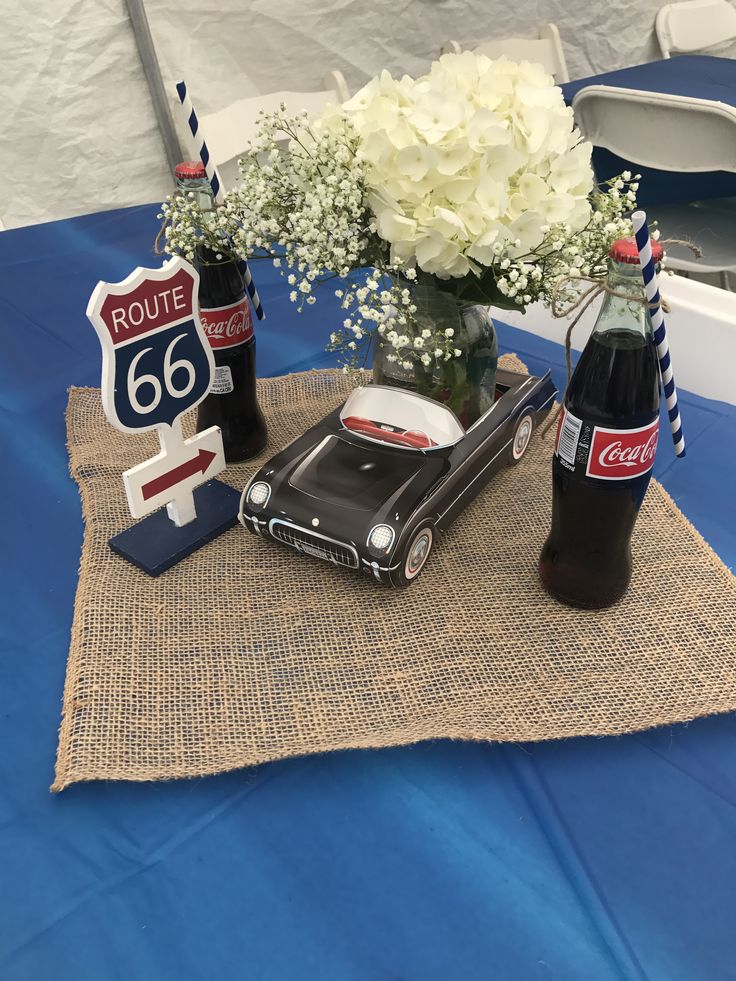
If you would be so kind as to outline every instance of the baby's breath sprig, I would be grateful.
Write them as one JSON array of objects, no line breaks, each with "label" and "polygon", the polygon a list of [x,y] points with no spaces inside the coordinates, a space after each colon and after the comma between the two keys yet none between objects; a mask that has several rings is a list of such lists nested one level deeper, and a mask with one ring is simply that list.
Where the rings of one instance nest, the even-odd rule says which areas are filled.
[{"label": "baby's breath sprig", "polygon": [[328,131],[310,125],[305,114],[290,117],[283,106],[275,112],[261,114],[258,136],[240,163],[241,176],[238,184],[226,197],[225,208],[237,228],[232,243],[245,255],[263,254],[264,250],[279,251],[274,261],[291,286],[290,297],[300,311],[305,303],[313,302],[313,288],[319,281],[336,276],[346,277],[355,269],[369,264],[372,241],[365,208],[364,166],[359,157],[357,137],[347,123],[340,132]]},{"label": "baby's breath sprig", "polygon": [[177,193],[168,197],[163,203],[158,217],[163,220],[162,232],[166,237],[163,251],[172,255],[180,255],[189,261],[193,261],[197,247],[202,246],[209,248],[215,255],[218,261],[224,258],[240,258],[240,254],[232,243],[233,226],[230,217],[222,207],[206,210],[202,208],[196,196],[191,192],[187,194]]}]

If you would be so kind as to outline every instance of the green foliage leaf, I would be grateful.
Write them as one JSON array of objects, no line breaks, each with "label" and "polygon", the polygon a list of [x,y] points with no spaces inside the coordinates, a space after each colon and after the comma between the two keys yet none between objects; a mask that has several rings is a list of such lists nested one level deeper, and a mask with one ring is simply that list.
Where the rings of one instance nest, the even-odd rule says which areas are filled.
[{"label": "green foliage leaf", "polygon": [[439,292],[443,292],[454,297],[454,302],[463,305],[477,304],[505,309],[524,310],[523,306],[514,302],[514,300],[505,296],[498,288],[496,281],[496,275],[493,269],[487,267],[482,275],[478,276],[471,272],[464,277],[445,280],[432,277]]}]

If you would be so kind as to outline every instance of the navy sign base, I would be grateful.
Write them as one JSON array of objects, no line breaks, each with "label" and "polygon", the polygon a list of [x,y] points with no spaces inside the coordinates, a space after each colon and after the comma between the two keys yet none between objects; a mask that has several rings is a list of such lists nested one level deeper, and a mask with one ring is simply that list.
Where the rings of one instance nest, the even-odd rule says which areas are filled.
[{"label": "navy sign base", "polygon": [[111,538],[108,544],[113,551],[152,577],[158,576],[236,524],[238,519],[240,492],[217,480],[213,480],[193,490],[197,518],[181,527],[177,527],[168,516],[165,507],[143,519],[125,531]]}]

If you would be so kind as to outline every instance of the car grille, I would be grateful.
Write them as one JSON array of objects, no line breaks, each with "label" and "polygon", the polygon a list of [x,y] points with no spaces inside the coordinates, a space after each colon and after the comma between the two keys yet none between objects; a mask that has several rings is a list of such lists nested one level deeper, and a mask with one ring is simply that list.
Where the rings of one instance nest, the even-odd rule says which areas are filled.
[{"label": "car grille", "polygon": [[356,550],[351,546],[327,537],[319,535],[299,526],[274,518],[270,523],[269,528],[271,535],[278,540],[304,553],[341,565],[356,568],[360,565]]}]

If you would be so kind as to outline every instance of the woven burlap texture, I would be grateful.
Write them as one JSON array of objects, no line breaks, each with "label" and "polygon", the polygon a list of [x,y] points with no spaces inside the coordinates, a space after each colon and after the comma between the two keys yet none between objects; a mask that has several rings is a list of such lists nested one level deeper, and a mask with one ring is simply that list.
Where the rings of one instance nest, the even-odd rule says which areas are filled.
[{"label": "woven burlap texture", "polygon": [[[626,600],[605,612],[579,612],[551,602],[539,584],[535,564],[550,522],[550,438],[536,439],[521,465],[503,470],[439,541],[421,578],[408,590],[392,590],[359,573],[341,569],[257,537],[237,526],[157,579],[151,579],[110,552],[108,538],[131,524],[120,474],[157,451],[156,436],[127,436],[114,431],[104,418],[97,389],[71,389],[67,415],[71,471],[80,486],[85,532],[68,667],[54,789],[91,779],[155,780],[205,775],[285,757],[353,747],[382,747],[436,738],[508,741],[622,733],[736,708],[736,591],[733,577],[654,480],[636,527],[634,583]],[[354,381],[337,371],[318,371],[259,381],[259,399],[269,423],[270,441],[264,460],[344,400]],[[228,468],[223,478],[240,490],[263,459]]]}]

